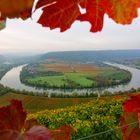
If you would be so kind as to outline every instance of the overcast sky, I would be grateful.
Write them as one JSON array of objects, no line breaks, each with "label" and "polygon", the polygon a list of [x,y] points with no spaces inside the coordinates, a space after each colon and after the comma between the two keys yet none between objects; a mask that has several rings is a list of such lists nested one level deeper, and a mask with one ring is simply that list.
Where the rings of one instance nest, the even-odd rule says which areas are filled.
[{"label": "overcast sky", "polygon": [[[35,14],[33,18],[34,19],[33,21],[30,19],[26,21],[18,20],[8,20],[6,29],[0,31],[0,54],[10,54],[14,53],[19,54],[25,54],[23,53],[29,54],[29,53],[33,54],[49,52],[53,51],[57,51],[80,50],[103,50],[126,49],[140,49],[140,17],[135,19],[131,25],[125,25],[125,26],[117,24],[106,16],[105,17],[104,26],[102,32],[96,33],[90,33],[90,26],[88,23],[84,22],[80,23],[81,22],[75,22],[70,29],[63,33],[60,33],[59,29],[53,30],[48,29],[50,28],[44,28],[40,25],[35,22],[36,20],[36,16]],[[140,14],[140,9],[139,12]]]}]

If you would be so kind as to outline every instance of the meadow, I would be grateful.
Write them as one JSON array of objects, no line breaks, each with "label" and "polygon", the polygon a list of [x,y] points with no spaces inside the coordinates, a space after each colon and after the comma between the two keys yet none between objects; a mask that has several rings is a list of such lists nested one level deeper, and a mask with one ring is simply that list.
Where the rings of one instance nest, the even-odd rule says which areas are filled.
[{"label": "meadow", "polygon": [[23,69],[20,77],[22,82],[28,85],[31,85],[36,87],[51,88],[67,88],[65,89],[72,88],[91,88],[109,86],[115,85],[129,81],[131,78],[131,74],[127,71],[111,67],[105,66],[99,66],[94,64],[78,63],[60,63],[56,62],[58,63],[41,63],[37,65],[30,65],[24,68]]}]

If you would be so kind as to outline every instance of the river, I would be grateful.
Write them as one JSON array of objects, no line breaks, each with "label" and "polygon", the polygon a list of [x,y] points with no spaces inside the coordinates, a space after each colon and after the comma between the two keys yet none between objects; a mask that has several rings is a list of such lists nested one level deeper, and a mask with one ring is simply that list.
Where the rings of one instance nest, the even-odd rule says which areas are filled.
[{"label": "river", "polygon": [[130,71],[132,75],[132,78],[130,82],[125,85],[120,85],[108,88],[91,89],[81,89],[63,90],[57,90],[49,89],[45,90],[41,89],[37,89],[37,88],[25,85],[20,81],[20,72],[25,65],[23,65],[16,67],[13,68],[4,75],[0,82],[2,84],[5,86],[16,89],[21,90],[31,91],[36,92],[45,92],[47,91],[49,93],[73,93],[71,92],[83,93],[87,92],[90,93],[94,91],[101,91],[99,92],[105,91],[109,91],[114,92],[130,90],[132,88],[139,88],[140,86],[140,70],[138,69],[127,66],[120,64],[105,62],[107,64],[111,66],[117,67],[122,69]]}]

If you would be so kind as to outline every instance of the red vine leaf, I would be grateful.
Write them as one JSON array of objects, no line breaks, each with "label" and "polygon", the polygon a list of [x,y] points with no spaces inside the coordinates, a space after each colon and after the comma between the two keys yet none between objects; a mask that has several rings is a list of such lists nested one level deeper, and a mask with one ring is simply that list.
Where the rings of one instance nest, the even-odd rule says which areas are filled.
[{"label": "red vine leaf", "polygon": [[130,24],[134,18],[138,16],[138,12],[137,11],[140,6],[140,0],[109,0],[108,3],[109,3],[109,7],[107,9],[107,13],[111,19],[112,18],[115,22],[122,24]]},{"label": "red vine leaf", "polygon": [[31,16],[32,7],[33,7],[34,0],[9,0],[11,1],[7,0],[0,0],[0,11],[2,15],[2,17],[7,18],[7,17],[10,18],[17,18],[22,17],[20,18],[25,19]]},{"label": "red vine leaf", "polygon": [[75,132],[77,131],[73,128],[67,125],[65,125],[61,126],[58,130],[51,130],[51,133],[54,140],[70,140],[71,139],[71,135],[74,131]]},{"label": "red vine leaf", "polygon": [[127,100],[123,105],[124,109],[128,112],[140,112],[140,94],[133,96],[131,96],[131,99]]},{"label": "red vine leaf", "polygon": [[[37,126],[38,122],[34,119],[29,120],[25,121],[26,119],[26,112],[23,110],[21,101],[13,100],[12,100],[10,105],[6,107],[1,107],[0,110],[0,140],[58,140],[57,138],[60,136],[61,139],[59,140],[70,140],[70,134],[76,131],[71,127],[66,125],[59,128],[61,130],[53,130],[55,131],[50,130],[45,127],[41,126]],[[57,135],[58,137],[53,137],[52,139],[52,136],[54,136],[54,132],[55,133],[59,134]],[[59,135],[61,133],[58,132],[61,132],[62,136]]]},{"label": "red vine leaf", "polygon": [[[91,24],[91,28],[90,31],[93,32],[101,31],[103,26],[104,20],[104,15],[106,14],[116,22],[122,24],[130,24],[134,18],[138,15],[137,11],[140,6],[140,0],[38,0],[37,4],[36,5],[36,9],[41,8],[42,8],[43,12],[38,21],[38,23],[42,24],[42,26],[46,27],[50,27],[50,29],[60,28],[61,32],[62,32],[70,28],[73,22],[77,20],[83,21],[87,21]],[[9,3],[9,0],[0,0],[0,9],[1,17],[5,19],[8,18],[19,18],[26,19],[29,17],[31,17],[34,0],[11,0]],[[4,29],[4,24],[5,22],[0,21],[0,29]],[[85,9],[85,13],[80,12],[80,8],[84,8]]]},{"label": "red vine leaf", "polygon": [[138,95],[133,95],[129,96],[132,98],[124,102],[126,103],[123,104],[124,112],[122,118],[121,116],[121,120],[120,122],[121,126],[123,126],[122,132],[123,140],[139,140],[140,138],[140,122],[139,124],[140,116],[140,112],[139,114],[140,108],[140,94],[136,94]]},{"label": "red vine leaf", "polygon": [[29,119],[31,120],[26,120],[25,125],[24,123],[24,127],[25,131],[27,131],[31,128],[36,125],[39,125],[36,119]]},{"label": "red vine leaf", "polygon": [[140,129],[136,128],[134,128],[128,138],[128,140],[140,140]]},{"label": "red vine leaf", "polygon": [[0,131],[0,140],[27,140],[27,138],[26,138],[22,135],[19,133],[15,131],[9,130],[3,130],[5,131]]},{"label": "red vine leaf", "polygon": [[[123,140],[127,139],[128,135],[129,135],[128,132],[128,126],[126,122],[125,117],[121,117],[120,120],[120,124],[122,128],[122,137]],[[123,126],[124,127],[122,127],[122,126]]]},{"label": "red vine leaf", "polygon": [[26,118],[26,114],[25,110],[23,110],[21,101],[13,100],[12,100],[10,105],[9,106],[0,108],[0,132],[1,130],[10,129],[20,131],[21,129],[24,125],[25,120]]},{"label": "red vine leaf", "polygon": [[39,0],[37,4],[36,8],[38,8],[43,5],[43,13],[40,18],[38,22],[39,23],[46,27],[50,27],[50,29],[59,28],[61,29],[61,33],[62,32],[68,29],[71,25],[77,18],[80,14],[80,12],[79,8],[77,4],[78,0],[44,0]]},{"label": "red vine leaf", "polygon": [[[38,22],[39,23],[46,27],[50,27],[50,29],[58,28],[62,31],[69,29],[73,22],[77,20],[83,21],[87,21],[91,24],[91,28],[90,31],[93,32],[101,31],[103,26],[104,18],[104,14],[108,14],[110,18],[112,18],[115,22],[123,24],[129,24],[132,22],[133,18],[137,17],[137,10],[140,6],[140,1],[138,0],[89,0],[43,0],[39,0],[36,6],[36,9],[42,7],[43,12]],[[85,9],[85,13],[80,12],[80,7]]]},{"label": "red vine leaf", "polygon": [[124,140],[128,140],[128,138],[133,129],[138,126],[138,124],[133,122],[138,122],[138,118],[137,113],[133,112],[124,112],[123,115],[120,120],[120,124],[122,128],[122,139]]},{"label": "red vine leaf", "polygon": [[28,139],[29,140],[52,140],[50,130],[49,130],[46,128],[42,126],[35,126],[33,127],[28,131],[25,133],[25,135]]},{"label": "red vine leaf", "polygon": [[108,4],[108,1],[104,0],[84,0],[84,1],[80,3],[80,5],[81,7],[86,9],[86,13],[85,14],[81,14],[78,19],[81,21],[86,21],[90,22],[92,26],[90,30],[92,32],[94,32],[101,31],[103,27],[104,15],[106,11],[106,8]]},{"label": "red vine leaf", "polygon": [[38,0],[37,4],[36,5],[35,9],[37,9],[41,7],[46,6],[53,3],[56,3],[56,0]]}]

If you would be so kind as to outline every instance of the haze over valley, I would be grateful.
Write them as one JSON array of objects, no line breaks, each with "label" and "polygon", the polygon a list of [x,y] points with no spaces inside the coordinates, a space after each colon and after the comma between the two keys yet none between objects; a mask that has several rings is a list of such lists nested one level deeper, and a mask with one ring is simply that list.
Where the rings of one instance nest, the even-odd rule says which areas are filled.
[{"label": "haze over valley", "polygon": [[140,140],[140,15],[140,0],[94,0],[72,0],[12,0],[7,4],[8,0],[0,0],[0,140],[15,140],[19,139],[26,140],[115,140]]}]

